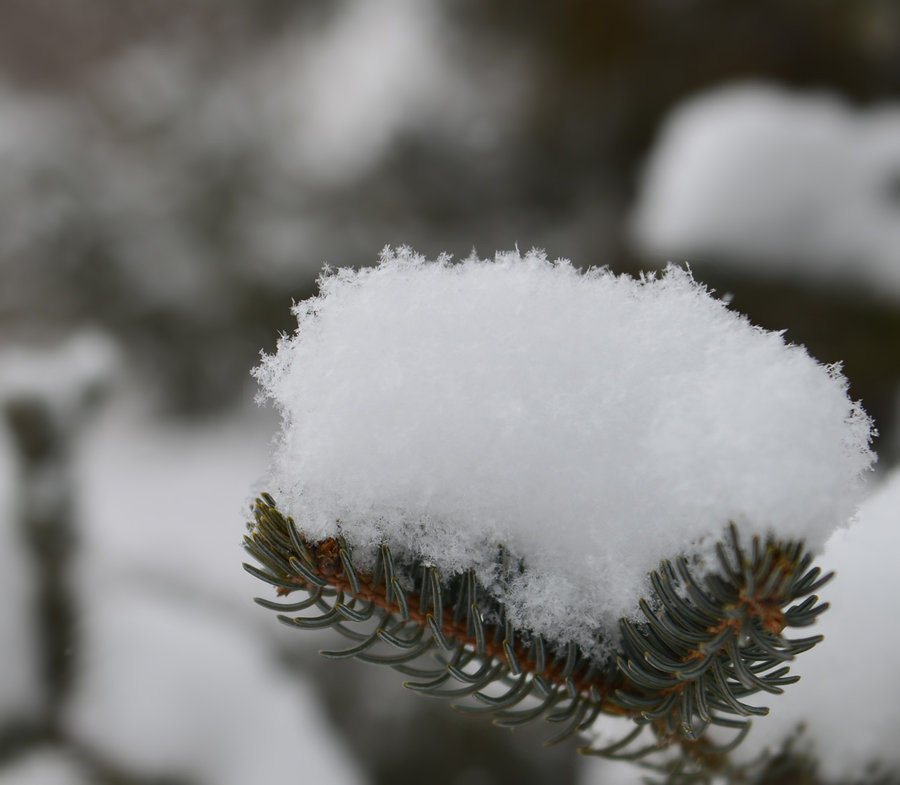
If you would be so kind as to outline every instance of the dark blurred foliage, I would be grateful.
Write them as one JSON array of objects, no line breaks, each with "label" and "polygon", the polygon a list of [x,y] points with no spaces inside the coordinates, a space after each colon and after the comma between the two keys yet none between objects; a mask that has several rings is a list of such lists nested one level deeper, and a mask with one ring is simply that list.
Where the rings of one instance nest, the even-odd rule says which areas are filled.
[{"label": "dark blurred foliage", "polygon": [[321,0],[308,0],[298,3],[287,0],[269,0],[263,3],[242,3],[237,0],[158,0],[148,3],[137,0],[73,0],[61,3],[50,0],[1,0],[0,7],[4,22],[0,29],[0,68],[18,82],[33,88],[53,91],[77,89],[91,70],[136,45],[152,41],[187,38],[200,54],[221,59],[240,57],[249,48],[261,45],[297,17],[319,12],[328,5]]},{"label": "dark blurred foliage", "polygon": [[493,726],[488,718],[455,712],[443,701],[435,701],[401,688],[397,673],[384,675],[364,663],[297,657],[288,650],[283,655],[298,671],[318,684],[324,710],[334,727],[342,730],[356,758],[375,783],[427,782],[436,785],[518,785],[574,782],[577,778],[579,759],[574,740],[550,748],[542,745],[558,729],[554,726],[521,727],[512,731]]},{"label": "dark blurred foliage", "polygon": [[717,84],[752,77],[796,87],[826,87],[858,101],[881,99],[900,92],[900,8],[889,0],[848,4],[837,0],[736,0],[724,3],[713,0],[636,0],[632,2],[595,3],[588,0],[565,0],[551,5],[500,0],[486,3],[464,0],[456,4],[467,23],[510,44],[525,47],[542,61],[542,77],[533,110],[535,133],[548,159],[564,162],[586,155],[607,166],[611,152],[626,171],[646,150],[664,113],[685,96]]},{"label": "dark blurred foliage", "polygon": [[[133,47],[177,43],[190,49],[203,81],[273,45],[289,31],[322,25],[345,6],[322,2],[185,2],[2,0],[0,63],[10,83],[86,105],[98,132],[131,154],[165,162],[169,149],[182,180],[167,183],[176,203],[164,206],[189,224],[204,298],[193,303],[149,301],[118,260],[128,226],[109,227],[108,208],[95,206],[98,185],[85,182],[81,170],[46,173],[48,190],[64,188],[73,205],[56,238],[45,237],[36,250],[41,258],[24,260],[36,282],[4,321],[14,327],[97,320],[119,334],[162,383],[165,402],[181,411],[203,413],[246,394],[246,373],[260,347],[271,349],[276,331],[290,329],[289,302],[313,292],[312,275],[321,263],[370,264],[383,244],[408,243],[430,256],[444,250],[464,256],[474,247],[484,256],[512,245],[541,247],[582,264],[631,270],[648,264],[630,256],[621,226],[633,199],[642,161],[666,112],[684,98],[705,87],[743,78],[762,78],[786,85],[831,89],[862,103],[900,93],[900,6],[888,0],[855,3],[803,0],[638,0],[607,3],[567,0],[555,4],[458,0],[443,5],[453,55],[476,75],[510,51],[530,65],[515,127],[503,144],[480,149],[450,140],[429,126],[401,130],[383,157],[352,183],[315,188],[273,171],[252,136],[205,150],[200,137],[187,155],[175,149],[192,129],[193,98],[175,114],[138,127],[98,104],[90,77]],[[234,241],[234,216],[250,206],[264,213],[270,201],[279,212],[317,220],[327,239],[296,248],[297,270],[274,281],[255,273],[254,249]],[[799,342],[816,335],[817,314],[797,314],[796,321],[781,322]],[[823,360],[844,359],[849,370],[862,363],[844,343],[838,346],[822,343]],[[859,380],[856,391],[884,415],[883,394]],[[742,295],[742,308],[764,325],[768,304]],[[898,368],[879,354],[886,380],[897,382]],[[877,333],[865,331],[867,345],[885,343]],[[775,288],[763,300],[794,297]],[[692,260],[703,275],[702,260]]]}]

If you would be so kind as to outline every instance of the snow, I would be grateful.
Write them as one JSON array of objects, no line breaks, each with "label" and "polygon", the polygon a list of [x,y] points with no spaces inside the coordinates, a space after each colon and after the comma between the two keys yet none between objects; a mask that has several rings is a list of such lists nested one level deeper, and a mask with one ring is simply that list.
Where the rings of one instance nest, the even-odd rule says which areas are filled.
[{"label": "snow", "polygon": [[[115,361],[115,351],[109,340],[93,331],[78,331],[58,346],[47,348],[7,347],[0,354],[0,522],[0,590],[5,601],[0,606],[0,645],[7,662],[0,676],[0,723],[35,715],[46,697],[38,671],[41,661],[37,648],[34,601],[38,586],[34,553],[26,546],[27,534],[22,520],[25,509],[34,519],[39,509],[53,519],[67,488],[67,466],[63,442],[76,425],[89,398],[109,381]],[[51,430],[57,442],[48,448],[46,454],[26,460],[7,416],[10,404],[34,401],[44,414],[54,420]]]},{"label": "snow", "polygon": [[[437,3],[418,0],[391,0],[376,7],[364,0],[351,0],[329,25],[297,47],[293,40],[289,49],[277,53],[268,65],[275,70],[264,80],[277,88],[269,93],[268,110],[279,115],[282,122],[272,125],[278,136],[272,140],[286,152],[290,150],[305,174],[324,181],[347,181],[378,160],[393,137],[404,127],[440,110],[449,95],[462,89],[462,83],[454,84],[453,70],[447,61]],[[285,71],[292,73],[295,78],[284,80]],[[450,101],[458,106],[460,95]]]},{"label": "snow", "polygon": [[118,402],[109,406],[78,446],[76,472],[79,491],[78,512],[83,549],[78,562],[79,580],[88,580],[92,574],[103,574],[109,580],[168,587],[175,593],[257,616],[249,599],[258,587],[240,568],[240,526],[248,516],[253,487],[258,484],[269,460],[270,420],[257,410],[229,412],[227,416],[196,422],[152,419],[144,406]]},{"label": "snow", "polygon": [[376,6],[364,0],[351,0],[322,28],[287,37],[283,46],[276,46],[260,62],[251,89],[265,97],[262,107],[268,149],[275,150],[285,171],[298,173],[307,185],[311,181],[326,187],[350,183],[370,170],[404,134],[416,134],[425,129],[430,137],[444,139],[447,145],[482,151],[500,142],[510,118],[518,112],[523,92],[528,89],[530,66],[526,59],[492,51],[473,68],[471,41],[462,52],[454,52],[455,22],[442,4],[433,0],[388,0]]},{"label": "snow", "polygon": [[[631,760],[618,760],[589,755],[580,756],[578,781],[579,785],[633,785],[644,782],[642,775],[646,777],[650,774],[636,767],[641,764]],[[599,749],[623,740],[634,728],[634,722],[628,718],[601,713],[586,731],[582,732],[582,741],[584,745]],[[645,745],[650,741],[651,735],[645,731],[642,738],[627,748],[630,752]],[[651,757],[654,763],[659,763],[658,758]]]},{"label": "snow", "polygon": [[307,683],[280,662],[278,641],[288,639],[293,650],[304,642],[254,611],[255,582],[241,570],[241,534],[253,488],[267,464],[270,421],[255,407],[202,421],[165,420],[153,415],[146,401],[133,391],[110,403],[76,447],[77,512],[81,543],[73,569],[74,599],[79,610],[79,634],[75,650],[76,680],[62,718],[67,739],[123,770],[146,778],[181,777],[194,782],[224,784],[283,780],[286,771],[298,771],[311,780],[353,785],[365,780],[323,716],[319,698]]},{"label": "snow", "polygon": [[784,740],[801,724],[805,725],[799,748],[813,755],[826,782],[857,781],[870,764],[881,764],[887,771],[900,769],[900,751],[896,742],[900,729],[900,708],[896,700],[900,690],[894,653],[900,648],[900,635],[896,623],[896,598],[900,590],[900,572],[895,561],[900,550],[900,470],[894,470],[862,506],[850,529],[837,531],[827,544],[820,564],[836,572],[836,576],[821,593],[832,605],[809,634],[825,634],[826,640],[804,655],[794,671],[802,676],[801,681],[770,701],[771,715],[755,720],[750,735],[736,752],[743,759],[752,759],[767,747],[776,753]]},{"label": "snow", "polygon": [[146,777],[182,777],[194,782],[223,784],[283,780],[285,771],[301,771],[312,779],[351,785],[365,780],[322,716],[318,697],[304,680],[280,665],[276,643],[281,633],[253,612],[254,581],[241,570],[240,537],[252,491],[267,463],[270,421],[256,409],[239,410],[206,421],[160,420],[134,392],[110,403],[75,448],[81,545],[73,574],[79,617],[75,685],[62,719],[68,736],[77,744],[126,771]]},{"label": "snow", "polygon": [[58,344],[50,347],[13,346],[0,352],[0,366],[2,373],[0,380],[0,397],[7,399],[39,399],[65,424],[77,419],[86,403],[110,383],[120,358],[113,340],[104,333],[90,329],[82,329],[74,332]]},{"label": "snow", "polygon": [[497,544],[525,560],[526,568],[501,595],[515,622],[557,640],[573,639],[589,650],[597,647],[596,631],[635,611],[648,573],[662,559],[691,549],[703,556],[732,520],[746,536],[773,531],[818,549],[855,508],[862,473],[871,463],[869,418],[849,399],[839,370],[822,366],[778,334],[762,331],[715,299],[685,271],[671,266],[662,277],[637,280],[596,269],[582,275],[566,261],[549,262],[543,253],[500,253],[495,260],[427,261],[408,249],[384,250],[379,267],[323,275],[320,296],[295,305],[299,328],[255,371],[264,391],[282,413],[284,423],[268,489],[313,541],[341,532],[361,552],[382,541],[436,564],[447,574],[473,567],[486,587],[493,584]]},{"label": "snow", "polygon": [[704,93],[677,107],[664,125],[646,168],[638,201],[632,216],[631,234],[640,253],[663,258],[710,259],[761,270],[867,286],[895,297],[900,296],[900,221],[898,217],[898,177],[900,173],[900,104],[887,104],[866,109],[852,108],[831,94],[794,92],[765,84],[737,84]]},{"label": "snow", "polygon": [[[74,785],[95,780],[103,766],[139,779],[177,777],[197,783],[238,783],[282,779],[285,771],[301,771],[314,779],[354,785],[365,780],[322,714],[320,700],[308,684],[280,662],[280,636],[302,646],[291,633],[254,613],[255,581],[241,570],[241,534],[253,488],[267,464],[271,427],[270,416],[251,405],[204,421],[164,420],[154,413],[146,392],[124,373],[114,346],[102,335],[87,331],[48,349],[10,348],[0,356],[0,395],[41,402],[58,427],[53,459],[34,466],[22,462],[6,429],[0,427],[0,509],[6,523],[0,530],[0,586],[6,600],[0,613],[0,647],[9,660],[0,680],[0,723],[14,730],[38,719],[45,702],[31,602],[40,577],[15,528],[18,506],[46,486],[61,509],[72,512],[76,546],[69,551],[67,598],[78,618],[70,647],[73,683],[55,717],[62,724],[58,745],[32,745],[2,767],[0,782]],[[92,390],[114,393],[91,418],[86,418]]]},{"label": "snow", "polygon": [[586,758],[581,763],[581,770],[578,779],[579,785],[633,785],[643,782],[639,777],[648,776],[636,768],[636,764],[631,761],[608,760],[600,758]]},{"label": "snow", "polygon": [[96,592],[82,619],[84,630],[83,671],[63,721],[68,736],[124,767],[153,776],[182,776],[198,782],[230,785],[283,780],[286,772],[299,771],[307,781],[354,785],[363,781],[351,758],[328,730],[309,687],[279,666],[275,657],[260,640],[216,613],[172,602],[169,596],[122,584]]}]

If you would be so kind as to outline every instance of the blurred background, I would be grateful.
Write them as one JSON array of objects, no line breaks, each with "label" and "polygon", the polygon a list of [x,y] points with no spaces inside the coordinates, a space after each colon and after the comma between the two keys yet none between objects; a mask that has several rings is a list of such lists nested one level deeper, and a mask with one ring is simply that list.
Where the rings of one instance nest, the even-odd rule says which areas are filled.
[{"label": "blurred background", "polygon": [[900,456],[900,9],[895,0],[655,0],[524,2],[505,0],[268,0],[259,4],[226,0],[0,0],[0,589],[0,785],[188,785],[282,781],[439,784],[638,782],[575,755],[572,744],[544,750],[542,730],[500,731],[404,692],[397,675],[316,656],[334,641],[284,630],[250,598],[264,589],[240,570],[244,511],[262,483],[277,417],[255,406],[249,370],[292,324],[291,302],[313,294],[321,267],[374,264],[383,246],[406,244],[429,256],[537,247],[581,265],[632,273],[681,262],[760,326],[781,330],[824,363],[842,362],[852,390],[877,422],[881,471]]}]

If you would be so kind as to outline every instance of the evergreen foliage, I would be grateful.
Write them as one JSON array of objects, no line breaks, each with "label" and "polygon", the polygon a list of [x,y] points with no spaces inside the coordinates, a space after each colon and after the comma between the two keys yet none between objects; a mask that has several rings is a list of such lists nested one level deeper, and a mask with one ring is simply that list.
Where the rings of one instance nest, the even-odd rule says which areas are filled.
[{"label": "evergreen foliage", "polygon": [[[647,760],[671,782],[694,781],[732,770],[727,754],[743,739],[752,717],[769,711],[745,701],[760,692],[777,694],[800,677],[789,674],[789,662],[821,640],[821,636],[788,638],[785,631],[810,625],[828,606],[814,594],[831,576],[823,575],[801,543],[754,537],[749,547],[743,546],[733,523],[717,547],[718,570],[695,582],[690,561],[682,555],[663,562],[650,576],[653,593],[640,601],[640,620],[620,619],[620,636],[607,635],[615,657],[590,657],[571,641],[550,640],[513,626],[496,594],[479,584],[472,570],[450,576],[382,544],[370,572],[360,569],[342,536],[311,543],[266,493],[256,501],[244,548],[260,565],[244,564],[248,572],[275,587],[280,597],[302,590],[306,598],[292,603],[256,598],[259,605],[277,612],[279,620],[297,629],[334,628],[353,642],[349,649],[321,652],[333,659],[351,658],[394,668],[406,677],[405,687],[424,694],[448,699],[461,711],[491,714],[497,725],[512,727],[542,718],[559,728],[546,743],[551,744],[588,729],[602,713],[632,720],[621,739],[601,747],[584,746],[582,752],[616,759]],[[500,549],[497,558],[507,576],[523,567]]]}]

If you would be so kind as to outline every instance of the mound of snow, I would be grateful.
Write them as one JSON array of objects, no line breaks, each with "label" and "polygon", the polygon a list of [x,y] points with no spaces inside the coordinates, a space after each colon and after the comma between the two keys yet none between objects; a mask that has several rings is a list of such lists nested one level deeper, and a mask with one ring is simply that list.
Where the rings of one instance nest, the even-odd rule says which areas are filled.
[{"label": "mound of snow", "polygon": [[749,84],[728,87],[700,95],[677,108],[665,124],[647,164],[640,196],[632,217],[632,236],[640,253],[667,258],[713,259],[798,275],[865,284],[900,297],[900,111],[897,103],[859,112],[827,94],[791,93],[771,86]]},{"label": "mound of snow", "polygon": [[311,540],[342,534],[360,551],[383,541],[440,566],[446,574],[474,567],[484,585],[494,584],[498,544],[525,562],[525,569],[503,593],[514,622],[558,640],[571,638],[591,650],[598,631],[635,612],[649,569],[683,551],[706,554],[731,520],[747,538],[755,532],[804,539],[815,550],[854,510],[860,475],[871,463],[869,418],[847,396],[845,380],[836,368],[818,365],[802,348],[786,344],[781,335],[762,331],[715,299],[684,270],[670,267],[663,276],[635,279],[596,269],[582,274],[566,261],[550,262],[542,253],[500,253],[494,260],[428,261],[408,250],[384,251],[378,267],[323,275],[320,295],[295,306],[299,326],[255,372],[264,392],[281,410],[283,425],[269,490]]}]

